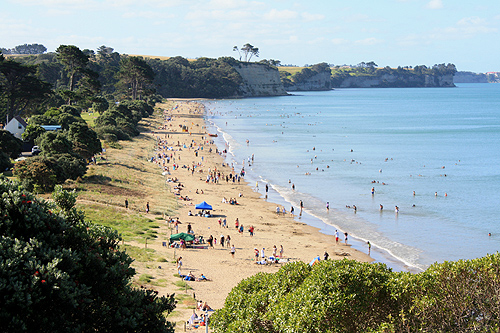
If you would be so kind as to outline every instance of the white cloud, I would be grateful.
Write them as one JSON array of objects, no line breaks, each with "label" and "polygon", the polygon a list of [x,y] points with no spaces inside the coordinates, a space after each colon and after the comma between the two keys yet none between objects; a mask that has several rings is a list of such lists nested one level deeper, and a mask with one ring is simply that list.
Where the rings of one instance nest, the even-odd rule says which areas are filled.
[{"label": "white cloud", "polygon": [[295,11],[287,10],[289,9],[281,10],[271,9],[270,11],[264,14],[264,18],[268,20],[289,20],[294,19],[298,17],[298,13]]},{"label": "white cloud", "polygon": [[163,18],[172,18],[173,16],[174,15],[169,15],[162,12],[154,11],[141,11],[137,12],[125,12],[122,16],[122,17],[127,18],[144,18],[148,19]]},{"label": "white cloud", "polygon": [[348,44],[348,41],[346,39],[340,38],[335,38],[331,40],[334,45],[344,45]]},{"label": "white cloud", "polygon": [[379,44],[383,42],[384,41],[379,39],[372,37],[364,39],[355,41],[354,43],[358,45],[374,45]]},{"label": "white cloud", "polygon": [[321,14],[313,14],[306,12],[302,13],[301,14],[302,18],[306,21],[308,22],[313,21],[319,21],[324,19],[325,17],[325,15]]},{"label": "white cloud", "polygon": [[428,2],[426,7],[429,9],[440,9],[444,7],[442,1],[443,0],[432,0]]}]

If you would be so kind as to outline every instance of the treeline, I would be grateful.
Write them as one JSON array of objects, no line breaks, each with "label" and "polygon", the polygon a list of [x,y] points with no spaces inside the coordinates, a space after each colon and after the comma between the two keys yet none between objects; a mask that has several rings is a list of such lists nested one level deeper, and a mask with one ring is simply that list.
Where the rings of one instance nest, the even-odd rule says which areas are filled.
[{"label": "treeline", "polygon": [[0,46],[0,53],[11,55],[22,54],[40,54],[44,53],[48,50],[47,49],[44,45],[40,44],[22,44],[24,45],[19,45],[9,49],[7,48],[1,48]]},{"label": "treeline", "polygon": [[394,272],[381,263],[368,264],[345,259],[321,261],[312,267],[302,262],[288,263],[276,273],[259,273],[240,282],[229,294],[222,309],[217,311],[211,318],[215,332],[298,332],[478,332],[497,332],[500,328],[500,253],[481,258],[436,264],[421,273]]}]

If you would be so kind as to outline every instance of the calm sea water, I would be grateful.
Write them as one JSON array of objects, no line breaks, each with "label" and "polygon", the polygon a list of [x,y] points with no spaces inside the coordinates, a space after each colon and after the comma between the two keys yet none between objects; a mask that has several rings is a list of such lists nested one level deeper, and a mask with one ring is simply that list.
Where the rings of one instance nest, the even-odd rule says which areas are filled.
[{"label": "calm sea water", "polygon": [[[206,102],[210,130],[219,134],[217,142],[220,147],[229,146],[228,161],[237,164],[237,171],[244,164],[252,185],[259,181],[259,191],[264,194],[265,182],[271,186],[269,200],[284,205],[288,211],[292,205],[297,213],[300,200],[304,202],[303,221],[320,228],[323,233],[347,232],[358,241],[353,245],[366,252],[366,240],[372,244],[372,254],[377,260],[386,262],[393,267],[418,271],[436,262],[480,257],[500,250],[500,84],[461,84],[456,88],[342,89],[324,92],[307,92],[281,97],[212,101]],[[247,163],[253,154],[254,162]],[[399,206],[399,213],[395,213],[395,206]],[[355,205],[357,210],[345,207]],[[329,201],[330,211],[325,210]]]}]

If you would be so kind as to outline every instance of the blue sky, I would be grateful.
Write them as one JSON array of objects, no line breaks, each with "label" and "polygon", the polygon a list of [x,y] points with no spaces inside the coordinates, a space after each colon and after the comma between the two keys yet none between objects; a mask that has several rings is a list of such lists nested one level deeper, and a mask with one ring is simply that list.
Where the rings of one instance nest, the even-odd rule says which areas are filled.
[{"label": "blue sky", "polygon": [[202,57],[239,56],[231,49],[249,42],[260,49],[260,59],[279,59],[284,64],[302,65],[323,62],[342,65],[373,61],[380,66],[431,65],[438,63],[454,63],[458,69],[477,72],[500,71],[500,0],[314,0],[308,1],[296,0],[213,0],[209,1],[159,0],[2,0],[0,4],[0,47],[10,48],[25,43],[41,43],[53,52],[62,43],[95,50],[102,45],[113,47],[119,53],[165,56]]}]

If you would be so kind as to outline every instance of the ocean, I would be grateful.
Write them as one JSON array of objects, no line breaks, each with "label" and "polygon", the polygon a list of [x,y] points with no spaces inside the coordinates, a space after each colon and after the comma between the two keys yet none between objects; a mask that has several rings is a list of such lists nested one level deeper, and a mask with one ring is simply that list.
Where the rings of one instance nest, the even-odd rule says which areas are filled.
[{"label": "ocean", "polygon": [[289,211],[292,205],[298,214],[300,200],[304,202],[304,214],[295,218],[321,229],[322,233],[348,232],[355,248],[367,252],[367,240],[372,244],[372,257],[377,261],[384,262],[396,270],[422,271],[435,262],[476,258],[498,251],[500,247],[500,84],[458,84],[456,88],[339,89],[321,92],[297,92],[289,96],[206,101],[208,128],[209,132],[218,134],[216,142],[220,149],[228,148],[227,160],[238,170],[243,166],[247,172],[246,180],[264,196],[266,183],[270,188],[268,200],[284,206]]}]

